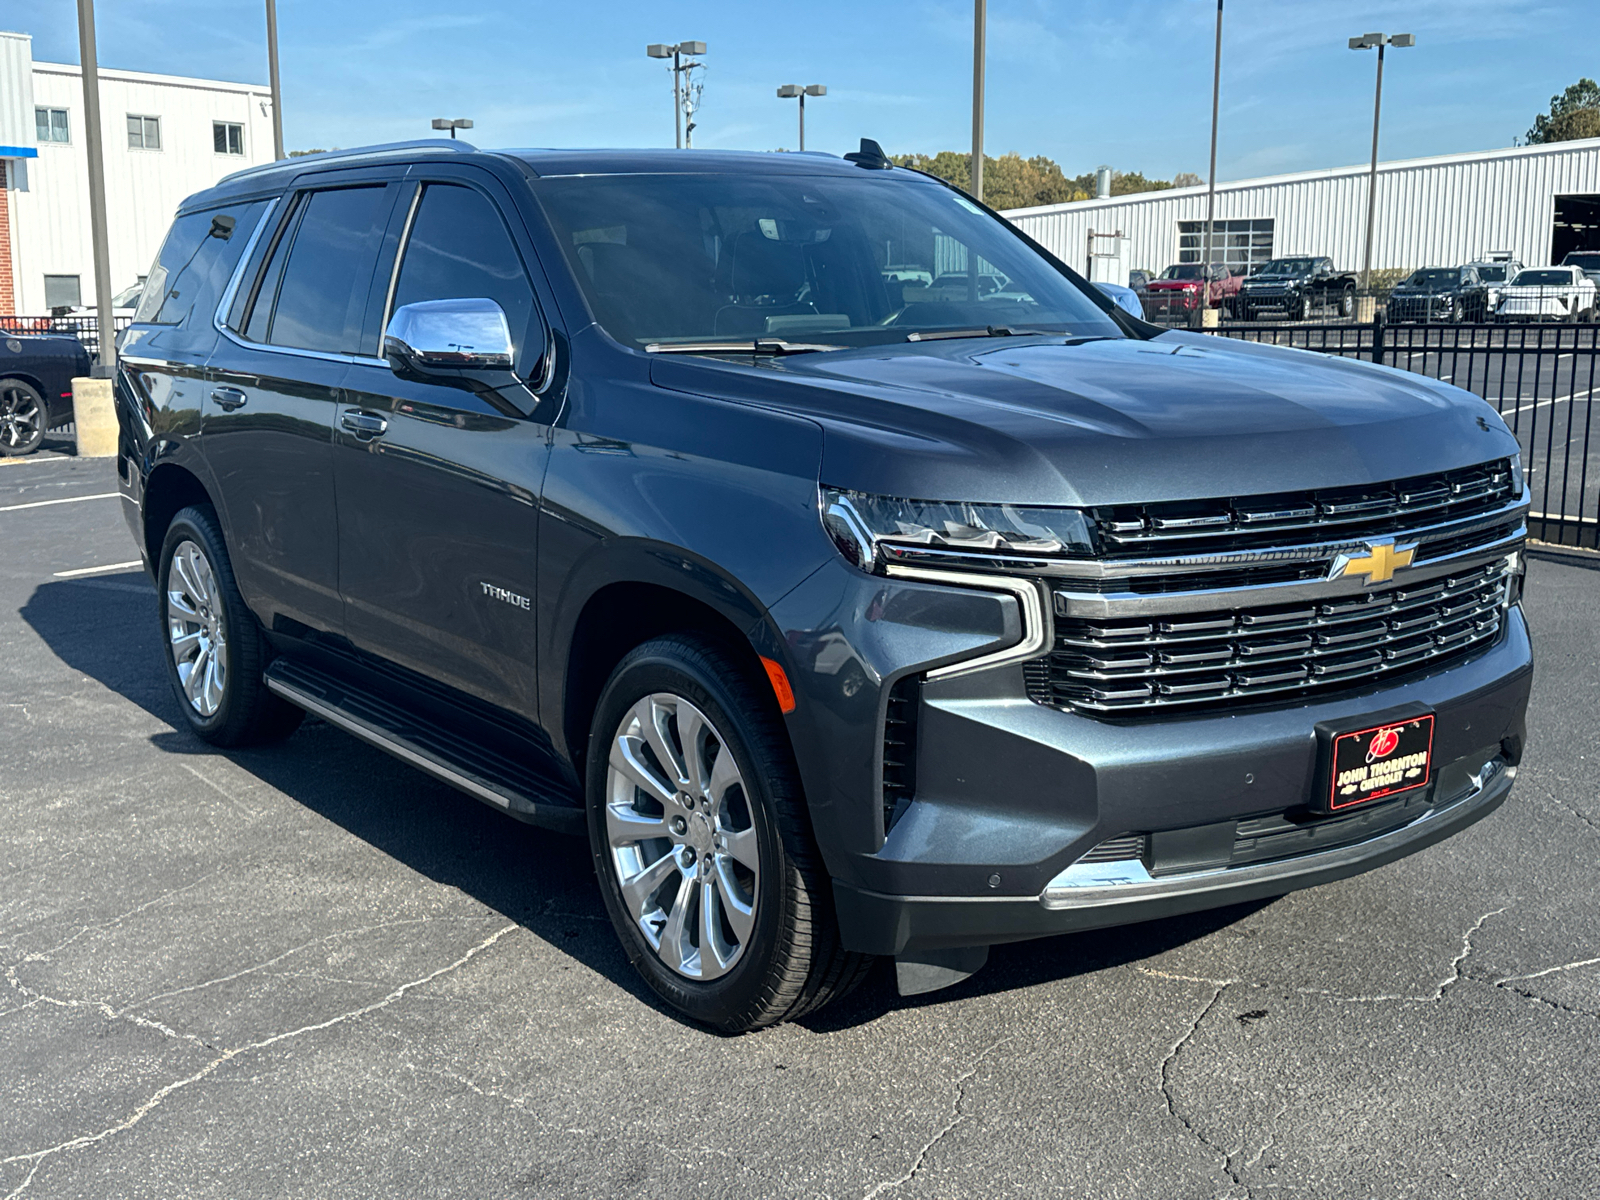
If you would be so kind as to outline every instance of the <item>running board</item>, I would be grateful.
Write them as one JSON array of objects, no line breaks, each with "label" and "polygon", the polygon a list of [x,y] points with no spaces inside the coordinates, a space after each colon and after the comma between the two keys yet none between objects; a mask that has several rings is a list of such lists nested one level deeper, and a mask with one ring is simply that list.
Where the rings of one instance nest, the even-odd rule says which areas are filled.
[{"label": "running board", "polygon": [[464,741],[419,720],[384,699],[327,672],[301,662],[278,657],[267,669],[263,679],[269,690],[298,707],[450,785],[526,823],[580,836],[585,832],[584,812],[560,788],[497,752]]}]

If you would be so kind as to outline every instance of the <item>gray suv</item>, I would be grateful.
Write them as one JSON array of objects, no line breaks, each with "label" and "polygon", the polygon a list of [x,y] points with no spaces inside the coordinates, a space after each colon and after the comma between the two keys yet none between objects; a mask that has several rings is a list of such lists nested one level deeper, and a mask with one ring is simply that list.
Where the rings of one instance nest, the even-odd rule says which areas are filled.
[{"label": "gray suv", "polygon": [[972,974],[995,944],[1263,898],[1366,870],[1450,836],[1504,801],[1521,756],[1532,656],[1519,602],[1527,503],[1515,440],[1489,405],[1455,386],[1337,358],[1156,328],[1126,314],[1012,225],[939,180],[893,165],[872,142],[850,156],[653,151],[478,151],[464,142],[425,142],[308,156],[240,172],[182,205],[122,345],[117,387],[124,511],[159,588],[168,680],[193,733],[221,747],[288,737],[306,711],[517,818],[585,838],[602,897],[628,958],[658,995],[692,1019],[732,1032],[795,1018],[848,991],[879,956],[893,958],[902,992],[928,991]]}]

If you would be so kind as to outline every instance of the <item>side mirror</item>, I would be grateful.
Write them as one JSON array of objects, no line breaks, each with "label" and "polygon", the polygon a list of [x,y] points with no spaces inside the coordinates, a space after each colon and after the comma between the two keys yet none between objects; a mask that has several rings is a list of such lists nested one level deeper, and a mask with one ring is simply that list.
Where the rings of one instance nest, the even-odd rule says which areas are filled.
[{"label": "side mirror", "polygon": [[[495,301],[485,298],[424,301],[403,306],[394,312],[383,335],[383,355],[397,376],[478,391],[491,391],[518,383],[514,369],[515,348],[505,313]],[[530,363],[544,358],[542,344],[528,348]],[[539,336],[542,331],[530,331],[530,336]]]}]

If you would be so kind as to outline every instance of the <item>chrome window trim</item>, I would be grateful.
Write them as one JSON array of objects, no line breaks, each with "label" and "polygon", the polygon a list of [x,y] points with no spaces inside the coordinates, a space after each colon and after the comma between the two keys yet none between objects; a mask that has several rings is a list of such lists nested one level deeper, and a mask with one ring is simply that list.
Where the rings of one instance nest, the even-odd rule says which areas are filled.
[{"label": "chrome window trim", "polygon": [[406,218],[397,246],[378,331],[379,344],[381,348],[393,311],[393,305],[402,264],[422,197],[428,186],[427,181],[419,181],[412,195]]},{"label": "chrome window trim", "polygon": [[[1053,590],[1053,612],[1062,617],[1093,619],[1115,619],[1165,615],[1222,608],[1251,607],[1362,594],[1374,590],[1359,577],[1344,577],[1330,581],[1324,578],[1222,588],[1198,586],[1191,590],[1151,593],[1121,592],[1073,592],[1067,586]],[[1521,547],[1528,534],[1524,523],[1513,531],[1494,540],[1417,564],[1388,582],[1396,587],[1420,583],[1463,567],[1482,565]]]},{"label": "chrome window trim", "polygon": [[238,289],[260,239],[282,200],[282,195],[270,200],[246,243],[240,258],[225,288],[213,317],[213,326],[218,332],[226,335],[231,332],[226,325],[226,316],[236,297]]},{"label": "chrome window trim", "polygon": [[1053,911],[1087,909],[1139,901],[1193,895],[1291,879],[1304,874],[1357,865],[1370,858],[1390,852],[1431,833],[1440,818],[1465,816],[1478,808],[1489,808],[1498,803],[1518,772],[1498,757],[1490,759],[1471,779],[1471,786],[1465,793],[1433,805],[1408,823],[1357,843],[1268,862],[1207,869],[1159,877],[1151,876],[1140,859],[1098,863],[1074,863],[1051,880],[1037,898],[1041,906]]},{"label": "chrome window trim", "polygon": [[1018,600],[1022,629],[1022,639],[1011,646],[928,671],[925,677],[930,680],[947,679],[990,668],[1034,658],[1047,651],[1053,642],[1052,624],[1041,583],[1033,581],[932,570],[888,564],[885,573],[892,577],[1009,594]]}]

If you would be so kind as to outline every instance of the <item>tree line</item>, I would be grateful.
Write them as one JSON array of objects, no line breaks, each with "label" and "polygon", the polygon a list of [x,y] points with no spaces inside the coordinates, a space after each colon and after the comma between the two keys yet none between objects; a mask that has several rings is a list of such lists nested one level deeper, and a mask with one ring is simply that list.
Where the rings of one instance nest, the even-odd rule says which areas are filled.
[{"label": "tree line", "polygon": [[[1067,177],[1058,163],[1043,155],[1025,158],[1015,152],[996,157],[984,156],[984,203],[1000,210],[1085,200],[1095,196],[1096,172]],[[912,154],[893,156],[897,165],[918,169],[942,179],[966,191],[971,191],[971,156],[964,152],[942,151],[934,155]],[[1197,175],[1183,172],[1170,181],[1148,178],[1139,172],[1112,171],[1111,191],[1114,196],[1196,185],[1202,181]]]}]

